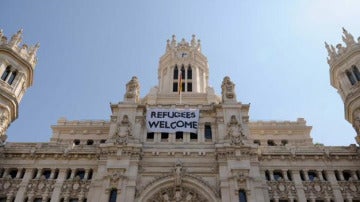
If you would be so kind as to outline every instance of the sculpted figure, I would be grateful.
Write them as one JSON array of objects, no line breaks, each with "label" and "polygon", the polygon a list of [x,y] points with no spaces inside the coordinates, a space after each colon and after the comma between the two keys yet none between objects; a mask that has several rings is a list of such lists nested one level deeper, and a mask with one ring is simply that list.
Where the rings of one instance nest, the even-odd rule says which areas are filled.
[{"label": "sculpted figure", "polygon": [[135,99],[136,103],[139,99],[140,93],[140,85],[137,77],[135,75],[126,85],[126,90],[125,99]]},{"label": "sculpted figure", "polygon": [[226,77],[224,77],[221,88],[222,88],[222,96],[223,100],[232,99],[234,99],[236,97],[235,94],[235,85],[230,79],[227,75]]}]

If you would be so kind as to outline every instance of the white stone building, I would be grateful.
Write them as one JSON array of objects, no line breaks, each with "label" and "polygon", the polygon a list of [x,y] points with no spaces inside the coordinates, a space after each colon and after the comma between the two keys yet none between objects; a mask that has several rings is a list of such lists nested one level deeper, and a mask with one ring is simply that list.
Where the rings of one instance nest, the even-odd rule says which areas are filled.
[{"label": "white stone building", "polygon": [[[19,103],[26,90],[32,83],[38,45],[29,48],[26,44],[20,47],[22,31],[21,30],[9,40],[0,32],[0,121],[1,146],[0,151],[0,202],[41,202],[114,201],[129,202],[133,201],[142,202],[172,201],[223,202],[247,201],[254,202],[360,202],[360,156],[359,149],[355,144],[348,146],[326,146],[313,144],[310,134],[311,128],[302,117],[294,121],[251,121],[248,114],[250,105],[238,101],[235,92],[235,85],[229,77],[225,77],[221,87],[222,91],[219,97],[208,84],[209,69],[206,57],[202,54],[200,41],[193,36],[189,43],[184,40],[176,41],[175,36],[167,41],[165,54],[160,58],[158,73],[159,83],[144,98],[140,98],[140,83],[135,76],[126,84],[126,93],[122,102],[111,104],[112,115],[109,120],[97,121],[74,121],[59,119],[57,124],[52,126],[53,134],[49,143],[4,143],[6,139],[5,133],[9,124],[16,119]],[[329,63],[331,67],[331,83],[339,92],[345,103],[346,118],[359,132],[360,108],[360,73],[356,67],[360,67],[360,44],[354,40],[352,36],[344,30],[344,40],[347,47],[338,46],[338,51],[332,46],[326,45],[329,52]],[[153,119],[158,118],[158,128],[153,133],[146,127]],[[195,121],[185,122],[194,117]],[[196,131],[186,131],[190,128]]]}]

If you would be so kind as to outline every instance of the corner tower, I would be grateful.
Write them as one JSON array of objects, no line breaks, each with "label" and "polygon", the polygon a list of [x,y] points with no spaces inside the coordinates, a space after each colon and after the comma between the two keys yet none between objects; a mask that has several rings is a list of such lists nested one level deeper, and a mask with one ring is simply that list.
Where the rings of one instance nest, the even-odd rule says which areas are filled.
[{"label": "corner tower", "polygon": [[7,138],[6,133],[8,127],[18,116],[18,112],[19,104],[28,87],[32,86],[35,66],[37,62],[36,54],[39,47],[39,44],[30,47],[25,44],[20,45],[22,38],[23,30],[21,29],[8,40],[4,35],[2,30],[0,30],[0,144],[4,142]]},{"label": "corner tower", "polygon": [[344,103],[345,118],[348,122],[352,124],[357,133],[356,140],[359,145],[360,143],[360,37],[359,37],[357,43],[349,32],[343,28],[343,34],[342,39],[346,46],[337,43],[336,48],[332,45],[328,45],[325,41],[325,46],[328,52],[328,56],[327,60],[330,67],[330,80],[333,87],[337,89]]},{"label": "corner tower", "polygon": [[174,34],[171,40],[167,40],[166,49],[165,54],[160,58],[158,70],[158,76],[159,82],[157,87],[153,88],[147,97],[147,104],[165,104],[176,103],[179,99],[179,91],[181,91],[182,100],[185,105],[190,99],[192,104],[198,104],[219,103],[220,98],[216,96],[213,89],[208,86],[209,70],[207,58],[202,54],[200,40],[196,40],[195,35],[192,35],[192,39],[188,43],[184,38],[178,43]]}]

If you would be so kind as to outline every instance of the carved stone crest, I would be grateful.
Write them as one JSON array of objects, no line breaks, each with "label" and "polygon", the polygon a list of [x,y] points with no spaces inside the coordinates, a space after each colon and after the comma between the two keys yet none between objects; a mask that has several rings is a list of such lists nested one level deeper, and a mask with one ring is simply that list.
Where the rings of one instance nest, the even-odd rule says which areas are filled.
[{"label": "carved stone crest", "polygon": [[115,130],[113,130],[111,137],[112,142],[114,142],[117,144],[126,144],[128,141],[129,136],[132,136],[132,129],[131,124],[129,120],[127,115],[124,115],[121,121],[116,124],[116,126]]}]

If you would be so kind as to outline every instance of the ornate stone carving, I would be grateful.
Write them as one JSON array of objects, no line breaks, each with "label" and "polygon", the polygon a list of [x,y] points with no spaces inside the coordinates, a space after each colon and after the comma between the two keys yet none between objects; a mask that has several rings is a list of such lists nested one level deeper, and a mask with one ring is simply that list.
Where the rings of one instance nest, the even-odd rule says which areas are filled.
[{"label": "ornate stone carving", "polygon": [[208,201],[204,196],[192,189],[187,187],[167,187],[162,189],[151,197],[147,202],[181,202],[179,201],[196,202],[206,202]]},{"label": "ornate stone carving", "polygon": [[111,136],[111,141],[109,142],[113,142],[117,144],[126,144],[128,141],[129,136],[132,136],[132,126],[129,120],[127,115],[124,115],[121,121],[117,123],[116,128]]},{"label": "ornate stone carving", "polygon": [[353,122],[353,126],[357,133],[358,134],[360,134],[360,111],[358,108],[354,113],[353,120],[354,118]]},{"label": "ornate stone carving", "polygon": [[267,182],[269,194],[270,198],[276,198],[274,197],[281,198],[296,197],[297,195],[296,189],[294,183],[289,181],[286,181],[282,180],[284,181],[269,181]]},{"label": "ornate stone carving", "polygon": [[229,79],[231,78],[227,76],[225,77],[224,77],[221,88],[222,88],[222,98],[223,102],[227,101],[228,100],[236,100],[235,88],[235,84]]},{"label": "ornate stone carving", "polygon": [[244,143],[245,138],[246,140],[243,129],[241,125],[242,124],[238,122],[234,114],[233,116],[232,114],[230,122],[227,125],[227,136],[231,141],[232,144],[239,145],[243,145]]},{"label": "ornate stone carving", "polygon": [[124,97],[125,100],[130,101],[138,102],[140,99],[140,85],[137,77],[135,75],[126,85],[126,93]]},{"label": "ornate stone carving", "polygon": [[174,172],[173,170],[174,178],[174,182],[175,186],[180,186],[182,182],[182,177],[184,176],[185,170],[182,165],[182,162],[179,160],[178,160],[175,165]]},{"label": "ornate stone carving", "polygon": [[0,113],[0,146],[4,144],[3,143],[6,141],[7,135],[6,137],[6,133],[9,123],[9,115],[7,111],[5,110],[1,110]]}]

